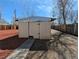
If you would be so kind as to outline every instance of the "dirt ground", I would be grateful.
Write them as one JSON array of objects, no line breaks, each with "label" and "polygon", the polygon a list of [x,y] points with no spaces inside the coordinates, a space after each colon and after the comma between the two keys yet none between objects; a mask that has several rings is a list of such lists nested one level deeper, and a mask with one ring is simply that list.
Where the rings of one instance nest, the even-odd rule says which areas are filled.
[{"label": "dirt ground", "polygon": [[77,59],[78,58],[77,55],[77,51],[78,53],[77,49],[77,45],[78,41],[77,43],[78,37],[64,33],[63,33],[59,31],[53,30],[52,28],[51,33],[51,40],[46,41],[44,40],[35,40],[35,42],[31,48],[27,56],[26,55],[26,59]]}]

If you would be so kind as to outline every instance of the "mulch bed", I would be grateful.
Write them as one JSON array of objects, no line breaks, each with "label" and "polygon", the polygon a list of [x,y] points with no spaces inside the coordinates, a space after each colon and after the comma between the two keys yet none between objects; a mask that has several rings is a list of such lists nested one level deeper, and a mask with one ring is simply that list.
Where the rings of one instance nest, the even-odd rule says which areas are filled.
[{"label": "mulch bed", "polygon": [[49,40],[37,39],[36,39],[33,44],[31,48],[30,47],[30,51],[43,51],[48,50],[48,45],[47,45]]},{"label": "mulch bed", "polygon": [[12,51],[21,45],[26,39],[22,38],[18,38],[18,36],[13,36],[15,37],[8,38],[4,40],[0,40],[0,59],[5,59],[11,52],[12,54]]}]

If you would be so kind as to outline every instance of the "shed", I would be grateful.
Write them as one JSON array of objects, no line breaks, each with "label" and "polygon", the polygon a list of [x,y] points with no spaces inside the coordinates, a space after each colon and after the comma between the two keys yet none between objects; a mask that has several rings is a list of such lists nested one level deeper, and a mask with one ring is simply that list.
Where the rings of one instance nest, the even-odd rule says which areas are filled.
[{"label": "shed", "polygon": [[[27,17],[29,18],[20,19],[18,24],[19,28],[19,38],[25,38],[32,37],[36,39],[50,39],[51,37],[51,24],[54,20],[54,19],[47,17]],[[52,22],[50,21],[53,20]]]}]

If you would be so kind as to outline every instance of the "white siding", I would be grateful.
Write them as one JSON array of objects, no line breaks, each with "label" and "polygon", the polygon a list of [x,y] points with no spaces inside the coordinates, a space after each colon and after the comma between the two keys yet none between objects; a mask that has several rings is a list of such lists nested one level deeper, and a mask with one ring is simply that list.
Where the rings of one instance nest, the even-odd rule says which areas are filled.
[{"label": "white siding", "polygon": [[[25,38],[29,36],[33,36],[34,38],[45,39],[50,39],[51,27],[51,22],[30,22],[28,26],[28,22],[19,22],[19,37],[21,38]],[[28,31],[28,29],[29,29],[29,30]],[[28,33],[29,33],[29,34],[28,35]]]},{"label": "white siding", "polygon": [[40,22],[40,39],[50,39],[51,29],[51,23],[49,22]]},{"label": "white siding", "polygon": [[29,25],[30,29],[29,27],[30,36],[33,36],[35,38],[39,38],[39,24],[38,26],[39,22],[30,22],[30,27]]},{"label": "white siding", "polygon": [[19,22],[19,37],[22,38],[27,38],[28,36],[28,23],[26,22]]}]

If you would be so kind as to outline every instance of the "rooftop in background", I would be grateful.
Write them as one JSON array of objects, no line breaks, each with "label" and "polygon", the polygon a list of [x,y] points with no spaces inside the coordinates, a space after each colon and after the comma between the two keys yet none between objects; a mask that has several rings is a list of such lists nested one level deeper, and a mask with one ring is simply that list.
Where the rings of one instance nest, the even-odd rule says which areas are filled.
[{"label": "rooftop in background", "polygon": [[0,19],[0,25],[9,25],[4,19]]}]

